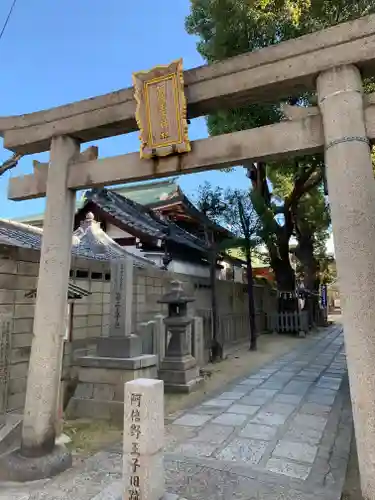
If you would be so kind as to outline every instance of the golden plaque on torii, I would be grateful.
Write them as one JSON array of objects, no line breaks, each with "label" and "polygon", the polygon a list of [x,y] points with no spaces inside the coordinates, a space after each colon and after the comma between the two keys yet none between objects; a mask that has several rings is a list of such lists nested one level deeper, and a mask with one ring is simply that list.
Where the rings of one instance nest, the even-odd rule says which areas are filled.
[{"label": "golden plaque on torii", "polygon": [[187,113],[186,99],[184,94],[183,61],[179,59],[166,66],[158,66],[148,71],[133,73],[133,80],[135,92],[135,99],[137,104],[136,113],[136,118],[140,133],[141,147],[140,154],[141,158],[149,159],[153,157],[160,157],[178,153],[190,152],[191,148],[188,136]]}]

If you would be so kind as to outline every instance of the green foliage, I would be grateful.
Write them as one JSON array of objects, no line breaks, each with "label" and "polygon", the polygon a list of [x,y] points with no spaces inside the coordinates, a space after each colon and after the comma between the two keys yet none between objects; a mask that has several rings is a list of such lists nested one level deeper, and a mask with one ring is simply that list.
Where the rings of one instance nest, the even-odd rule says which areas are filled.
[{"label": "green foliage", "polygon": [[330,212],[324,194],[323,177],[325,168],[323,156],[318,155],[303,158],[297,162],[282,165],[282,168],[276,164],[270,165],[268,169],[268,176],[273,186],[273,195],[282,201],[288,198],[296,187],[296,180],[300,178],[303,172],[308,168],[315,167],[315,175],[317,179],[321,179],[316,186],[310,189],[305,189],[305,191],[296,204],[291,208],[294,221],[294,233],[298,240],[300,237],[308,235],[313,240],[314,250],[314,255],[319,259],[325,255],[326,242],[329,236],[330,220]]},{"label": "green foliage", "polygon": [[[186,28],[189,33],[199,37],[198,50],[209,64],[213,62],[265,47],[375,12],[375,0],[191,0],[191,12],[186,21]],[[251,197],[252,204],[262,223],[261,234],[270,251],[276,256],[281,242],[289,241],[291,234],[276,217],[281,213],[289,225],[293,223],[295,236],[304,235],[313,238],[315,256],[323,255],[330,222],[329,213],[325,201],[322,182],[324,166],[322,158],[313,156],[296,161],[286,161],[266,164],[266,175],[272,186],[272,196],[267,195],[264,189],[255,189],[254,181]],[[240,108],[219,111],[207,118],[209,133],[215,135],[272,124],[281,120],[282,113],[279,101],[265,104],[253,104]],[[315,95],[295,95],[289,100],[294,104],[305,105],[316,102]],[[375,90],[374,78],[365,82],[365,92],[371,92]],[[311,174],[306,180],[306,171]]]},{"label": "green foliage", "polygon": [[214,222],[219,223],[226,209],[226,207],[223,195],[223,190],[219,187],[213,188],[209,182],[205,182],[203,185],[199,186],[198,191],[198,196],[195,202],[198,208],[202,213],[208,217]]},{"label": "green foliage", "polygon": [[216,249],[220,252],[235,248],[243,249],[245,253],[258,248],[262,241],[261,237],[262,229],[262,225],[256,211],[253,206],[249,192],[236,189],[234,190],[229,189],[225,190],[219,187],[214,188],[207,182],[198,188],[198,196],[195,202],[198,208],[213,221],[228,229],[233,236],[221,242]]},{"label": "green foliage", "polygon": [[320,277],[321,279],[321,283],[329,285],[333,283],[337,280],[337,272],[335,259],[331,256],[326,256],[325,258],[321,260],[321,267],[320,271],[321,275]]}]

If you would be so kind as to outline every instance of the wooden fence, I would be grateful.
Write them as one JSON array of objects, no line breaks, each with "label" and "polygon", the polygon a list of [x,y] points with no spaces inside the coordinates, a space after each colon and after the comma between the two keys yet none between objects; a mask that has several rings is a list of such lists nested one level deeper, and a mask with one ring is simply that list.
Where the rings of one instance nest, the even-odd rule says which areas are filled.
[{"label": "wooden fence", "polygon": [[293,332],[306,334],[309,330],[309,323],[308,312],[304,311],[299,312],[292,312],[272,313],[267,316],[268,330],[275,332],[282,333],[293,333]]},{"label": "wooden fence", "polygon": [[[248,314],[226,314],[222,315],[218,315],[217,322],[218,322],[217,331],[217,339],[223,347],[242,341],[246,341],[250,336],[249,318]],[[204,343],[207,350],[211,348],[212,334],[212,317],[211,310],[198,310],[197,313],[203,320]],[[256,324],[259,325],[262,323],[261,319],[262,313],[256,313]],[[259,333],[260,330],[258,325],[257,332]]]}]

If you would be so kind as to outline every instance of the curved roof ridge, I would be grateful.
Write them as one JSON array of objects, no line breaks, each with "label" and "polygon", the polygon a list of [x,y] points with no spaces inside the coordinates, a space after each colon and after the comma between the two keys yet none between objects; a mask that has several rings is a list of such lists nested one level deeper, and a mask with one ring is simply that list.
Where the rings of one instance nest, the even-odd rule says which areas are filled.
[{"label": "curved roof ridge", "polygon": [[[152,260],[139,256],[127,251],[113,240],[100,228],[100,224],[92,219],[90,224],[83,225],[72,234],[72,253],[74,256],[93,260],[107,261],[130,257],[134,260],[134,264],[141,267],[150,266],[156,266]],[[43,229],[7,219],[0,219],[0,243],[18,247],[36,250],[40,250],[41,248],[43,233]]]}]

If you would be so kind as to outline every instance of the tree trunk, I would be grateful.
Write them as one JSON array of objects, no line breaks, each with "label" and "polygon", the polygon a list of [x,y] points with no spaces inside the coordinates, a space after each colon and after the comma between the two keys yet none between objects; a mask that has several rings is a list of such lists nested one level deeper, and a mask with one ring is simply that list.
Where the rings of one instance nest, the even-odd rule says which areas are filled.
[{"label": "tree trunk", "polygon": [[212,338],[213,342],[217,342],[217,328],[218,324],[217,317],[217,306],[216,283],[216,252],[212,249],[210,253],[210,274],[211,296],[211,306],[212,312],[211,310],[212,324]]},{"label": "tree trunk", "polygon": [[274,270],[278,293],[279,293],[278,302],[278,312],[294,312],[298,310],[298,300],[296,294],[296,289],[295,272],[290,263],[289,248],[289,239],[287,244],[279,242],[278,247],[278,252],[270,251],[270,260],[271,266]]},{"label": "tree trunk", "polygon": [[[320,315],[319,292],[319,280],[315,279],[316,280],[306,279],[305,282],[305,286],[309,290],[310,294],[306,296],[305,304],[303,310],[307,312],[309,316],[309,325],[312,327],[320,323]],[[309,272],[310,270],[308,267],[305,272]]]},{"label": "tree trunk", "polygon": [[250,350],[253,351],[257,350],[257,339],[255,317],[254,290],[253,281],[253,277],[251,257],[251,251],[249,247],[246,250],[247,276],[247,280],[248,284],[247,288],[248,294],[249,323],[250,331]]},{"label": "tree trunk", "polygon": [[311,327],[320,322],[320,315],[319,292],[319,286],[318,267],[316,263],[315,259],[309,260],[310,262],[307,264],[303,264],[304,272],[304,286],[310,293],[306,298],[304,310],[308,312],[309,318],[309,323]]},{"label": "tree trunk", "polygon": [[278,312],[294,312],[298,311],[298,299],[296,293],[295,278],[295,274],[293,268],[289,264],[287,267],[286,263],[281,262],[276,265],[274,269],[279,297],[278,298]]},{"label": "tree trunk", "polygon": [[271,207],[271,194],[268,187],[266,173],[266,164],[261,161],[248,167],[248,175],[252,184],[252,200],[253,206],[264,227],[265,240],[270,256],[271,266],[274,270],[279,294],[278,306],[279,312],[294,311],[298,311],[298,301],[296,296],[295,277],[295,273],[290,263],[289,248],[289,242],[293,233],[294,225],[290,203],[285,203],[283,211],[284,219],[284,224],[279,224],[275,219],[275,215]]},{"label": "tree trunk", "polygon": [[298,238],[298,246],[296,250],[296,256],[303,266],[304,284],[305,289],[310,293],[306,295],[304,310],[308,312],[310,326],[314,326],[314,324],[319,323],[320,319],[319,290],[320,281],[319,280],[319,264],[314,255],[313,235],[309,234],[305,234],[299,233]]},{"label": "tree trunk", "polygon": [[206,237],[208,241],[210,241],[210,249],[209,253],[210,261],[210,274],[211,296],[211,320],[212,336],[210,354],[210,361],[213,362],[223,358],[223,349],[222,345],[218,342],[218,323],[217,300],[217,295],[216,286],[217,282],[216,277],[216,260],[217,254],[216,247],[213,234],[210,235],[210,239],[208,240],[208,235],[206,231]]}]

